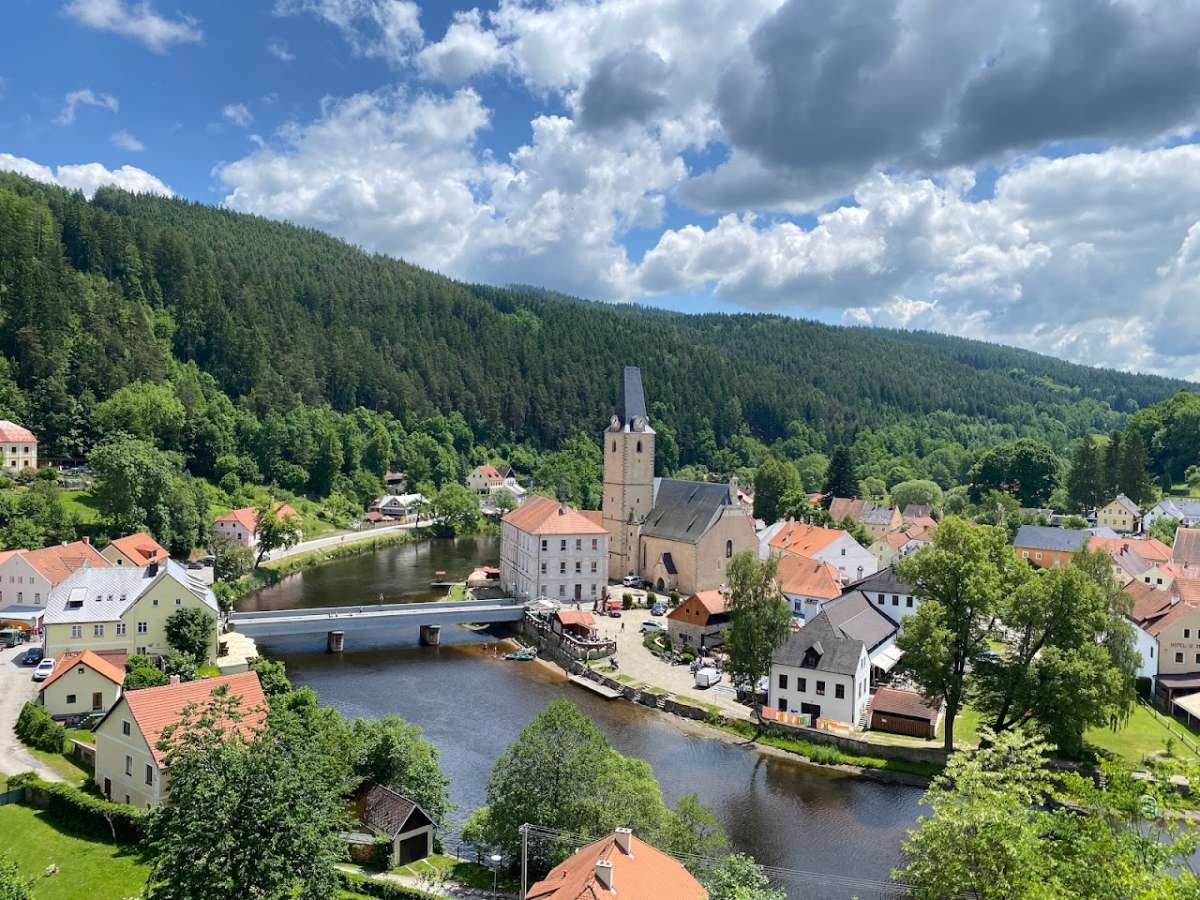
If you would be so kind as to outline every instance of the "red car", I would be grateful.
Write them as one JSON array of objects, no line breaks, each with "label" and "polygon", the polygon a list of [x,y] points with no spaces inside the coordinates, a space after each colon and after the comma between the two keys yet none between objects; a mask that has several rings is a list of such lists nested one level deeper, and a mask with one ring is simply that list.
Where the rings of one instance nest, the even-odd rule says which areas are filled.
[{"label": "red car", "polygon": [[620,610],[616,609],[611,609],[608,613],[609,616],[613,618],[620,618],[621,614]]}]

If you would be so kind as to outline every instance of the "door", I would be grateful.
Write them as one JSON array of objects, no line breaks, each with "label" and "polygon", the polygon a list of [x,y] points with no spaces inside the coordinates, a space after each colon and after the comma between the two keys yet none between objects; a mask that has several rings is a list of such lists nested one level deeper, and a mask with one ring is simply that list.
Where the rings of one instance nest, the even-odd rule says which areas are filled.
[{"label": "door", "polygon": [[92,697],[92,711],[98,711],[103,709],[103,696],[101,692],[93,692]]},{"label": "door", "polygon": [[111,780],[106,777],[103,782],[103,794],[106,799],[111,800]]},{"label": "door", "polygon": [[801,703],[801,714],[810,715],[812,724],[815,725],[816,721],[820,718],[821,712],[821,707],[819,704],[805,703]]},{"label": "door", "polygon": [[582,584],[574,584],[574,598],[577,603],[581,602],[582,596]]}]

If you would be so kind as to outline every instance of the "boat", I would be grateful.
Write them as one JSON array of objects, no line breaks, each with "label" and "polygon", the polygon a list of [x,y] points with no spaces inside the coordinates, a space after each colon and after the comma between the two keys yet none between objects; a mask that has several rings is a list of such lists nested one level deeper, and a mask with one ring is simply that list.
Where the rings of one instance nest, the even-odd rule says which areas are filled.
[{"label": "boat", "polygon": [[515,661],[532,661],[536,656],[536,651],[531,648],[522,648],[505,655],[504,659]]}]

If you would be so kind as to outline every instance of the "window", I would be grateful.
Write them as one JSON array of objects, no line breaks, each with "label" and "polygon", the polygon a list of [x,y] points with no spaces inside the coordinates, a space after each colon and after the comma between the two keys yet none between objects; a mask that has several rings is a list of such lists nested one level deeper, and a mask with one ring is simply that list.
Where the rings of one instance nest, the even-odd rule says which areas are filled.
[{"label": "window", "polygon": [[597,566],[598,565],[596,561],[592,561],[590,565],[590,570],[592,574],[597,574]]},{"label": "window", "polygon": [[126,794],[125,796],[125,800],[124,801],[126,805],[130,805],[131,802],[130,795]]},{"label": "window", "polygon": [[636,451],[637,453],[641,453],[643,448],[642,447],[642,443],[639,439],[636,444]]},{"label": "window", "polygon": [[1035,559],[1037,560],[1041,560],[1042,558],[1042,553],[1038,551],[1035,555]]},{"label": "window", "polygon": [[540,571],[542,575],[547,574],[547,563],[543,561],[540,565]]},{"label": "window", "polygon": [[1186,627],[1183,631],[1183,637],[1186,639],[1190,637],[1190,629]]},{"label": "window", "polygon": [[565,552],[567,548],[567,542],[565,538],[560,541],[560,552]]},{"label": "window", "polygon": [[777,701],[777,706],[780,711],[787,711],[787,702],[786,698],[780,697]]},{"label": "window", "polygon": [[560,561],[560,567],[559,574],[566,574],[566,561]]},{"label": "window", "polygon": [[98,623],[94,624],[93,631],[94,637],[104,637],[104,625]]},{"label": "window", "polygon": [[582,551],[582,539],[578,538],[575,541],[575,551]]},{"label": "window", "polygon": [[877,601],[878,605],[884,605],[886,601],[886,598],[884,594],[879,594]]},{"label": "window", "polygon": [[895,607],[899,606],[899,595],[892,595],[892,605]]},{"label": "window", "polygon": [[135,653],[142,655],[148,655],[148,648],[145,646],[140,646],[135,649]]},{"label": "window", "polygon": [[145,768],[145,785],[153,785],[153,777],[154,771],[152,765],[146,763]]},{"label": "window", "polygon": [[842,684],[836,684],[835,687],[835,699],[845,699],[845,686]]},{"label": "window", "polygon": [[148,623],[143,621],[137,623],[137,634],[148,634]]},{"label": "window", "polygon": [[152,602],[152,606],[156,608],[159,604],[158,598],[153,598]]},{"label": "window", "polygon": [[71,625],[71,638],[82,638],[82,625]]},{"label": "window", "polygon": [[1025,551],[1022,551],[1022,558],[1024,559],[1028,559],[1029,557],[1029,553],[1026,549]]},{"label": "window", "polygon": [[177,597],[176,599],[175,597],[175,605],[177,606],[181,606],[183,602],[182,598]]},{"label": "window", "polygon": [[616,453],[617,447],[616,442],[614,441],[613,440],[612,447],[612,452]]},{"label": "window", "polygon": [[575,574],[581,574],[581,567],[582,565],[581,561],[576,560],[574,565],[575,567]]},{"label": "window", "polygon": [[68,694],[66,697],[66,703],[69,705],[74,705],[76,702],[76,694]]},{"label": "window", "polygon": [[131,735],[131,726],[129,721],[122,721],[122,734],[126,736]]},{"label": "window", "polygon": [[845,555],[846,557],[846,548],[842,547],[844,548],[841,548],[840,555],[844,557]]},{"label": "window", "polygon": [[788,677],[786,673],[780,673],[778,677],[778,687],[782,690],[786,690],[788,686]]},{"label": "window", "polygon": [[1183,663],[1183,653],[1178,651],[1175,655],[1175,663]]},{"label": "window", "polygon": [[807,679],[803,677],[798,679],[798,690],[802,693],[806,692],[807,688]]},{"label": "window", "polygon": [[35,603],[39,604],[41,603],[41,599],[40,592],[35,592]]},{"label": "window", "polygon": [[85,674],[85,667],[81,666],[76,669],[77,674],[81,676]]},{"label": "window", "polygon": [[598,538],[592,538],[591,543],[591,548],[594,552],[598,550]]},{"label": "window", "polygon": [[565,596],[565,584],[559,584],[558,589],[559,596]]},{"label": "window", "polygon": [[115,632],[117,636],[125,636],[127,629],[127,625],[124,623],[117,623],[115,627]]},{"label": "window", "polygon": [[906,608],[913,608],[914,601],[912,596],[906,596]]},{"label": "window", "polygon": [[816,680],[816,694],[819,696],[825,696],[825,681],[821,680]]},{"label": "window", "polygon": [[731,540],[727,540],[725,547],[725,558],[730,559],[733,554],[733,544]]},{"label": "window", "polygon": [[544,552],[548,550],[548,542],[546,539],[542,539],[541,544],[541,550]]},{"label": "window", "polygon": [[133,764],[132,757],[126,754],[125,761],[125,776],[132,776],[132,768]]}]

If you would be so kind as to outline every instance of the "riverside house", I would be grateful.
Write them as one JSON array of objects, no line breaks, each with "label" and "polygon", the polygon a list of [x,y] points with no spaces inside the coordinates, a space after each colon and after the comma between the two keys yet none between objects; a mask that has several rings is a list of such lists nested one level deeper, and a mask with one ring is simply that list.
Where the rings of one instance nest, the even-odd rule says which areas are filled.
[{"label": "riverside house", "polygon": [[638,838],[627,828],[618,828],[613,833],[583,846],[554,868],[540,881],[533,884],[526,894],[527,900],[597,900],[601,898],[618,897],[629,900],[707,900],[708,892],[682,864],[670,856]]},{"label": "riverside house", "polygon": [[561,602],[585,602],[591,604],[600,598],[606,584],[609,544],[609,536],[595,514],[589,515],[548,497],[536,496],[501,519],[500,576],[501,588],[509,595],[525,601],[542,597]]},{"label": "riverside house", "polygon": [[850,636],[841,628],[833,624],[826,610],[822,610],[813,619],[787,638],[773,655],[768,687],[768,704],[776,710],[810,716],[811,725],[817,726],[824,721],[850,730],[863,719],[870,696],[870,660],[867,647],[863,640]]}]

